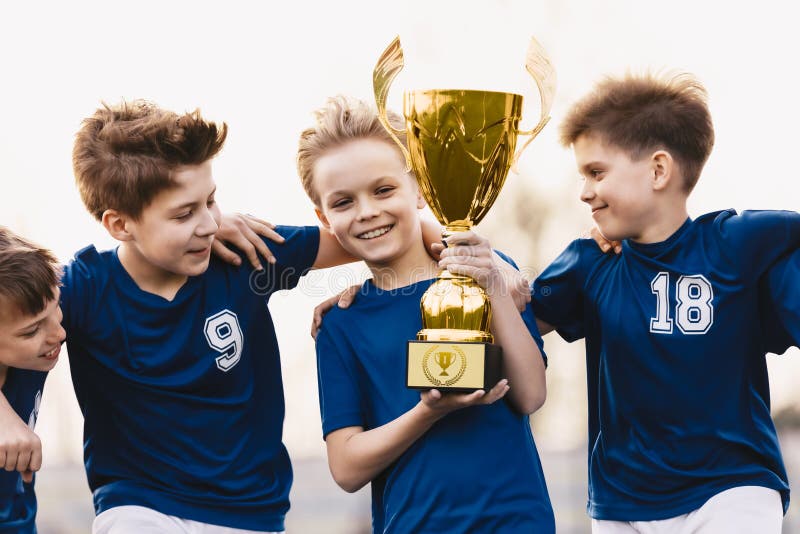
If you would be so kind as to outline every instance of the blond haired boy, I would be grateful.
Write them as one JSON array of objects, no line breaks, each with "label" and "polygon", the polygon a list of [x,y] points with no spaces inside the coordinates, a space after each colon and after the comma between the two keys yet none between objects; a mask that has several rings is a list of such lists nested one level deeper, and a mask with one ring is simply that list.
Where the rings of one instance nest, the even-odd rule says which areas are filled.
[{"label": "blond haired boy", "polygon": [[[452,235],[439,264],[428,256],[419,234],[419,209],[425,205],[413,176],[406,171],[403,156],[378,119],[376,111],[361,102],[338,97],[318,112],[316,125],[302,132],[298,152],[298,173],[323,225],[351,254],[364,260],[372,274],[348,309],[335,308],[328,312],[317,335],[318,374],[323,431],[332,475],[341,488],[351,492],[371,483],[373,532],[388,533],[442,532],[555,532],[553,513],[528,418],[545,400],[545,363],[540,338],[529,306],[521,315],[487,241],[471,232]],[[491,330],[503,350],[505,378],[488,391],[443,395],[435,389],[421,394],[404,386],[406,342],[421,329],[420,299],[441,268],[477,279],[490,297],[493,312]]]}]

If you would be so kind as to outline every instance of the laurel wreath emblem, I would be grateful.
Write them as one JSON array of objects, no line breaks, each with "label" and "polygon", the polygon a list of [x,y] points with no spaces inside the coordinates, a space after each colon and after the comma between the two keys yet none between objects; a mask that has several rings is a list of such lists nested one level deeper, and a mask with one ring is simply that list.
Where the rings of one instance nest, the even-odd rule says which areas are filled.
[{"label": "laurel wreath emblem", "polygon": [[427,350],[423,357],[422,363],[423,371],[429,382],[435,386],[442,387],[446,387],[456,383],[462,378],[467,368],[467,361],[465,353],[456,345],[451,345],[450,349],[457,354],[460,364],[458,368],[458,372],[452,377],[446,380],[440,380],[434,376],[429,367],[429,361],[431,357],[440,347],[440,345],[434,345]]}]

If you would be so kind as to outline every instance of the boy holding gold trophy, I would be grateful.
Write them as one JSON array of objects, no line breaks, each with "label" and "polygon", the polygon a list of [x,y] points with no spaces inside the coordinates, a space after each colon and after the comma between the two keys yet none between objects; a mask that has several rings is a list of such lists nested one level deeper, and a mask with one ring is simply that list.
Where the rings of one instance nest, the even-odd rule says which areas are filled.
[{"label": "boy holding gold trophy", "polygon": [[[336,98],[317,114],[317,125],[302,132],[298,154],[298,171],[323,226],[334,234],[346,251],[364,260],[374,276],[363,285],[357,301],[346,310],[333,308],[326,316],[317,337],[318,371],[322,420],[331,471],[339,486],[352,492],[372,482],[373,532],[554,532],[554,517],[528,418],[545,400],[544,358],[535,320],[529,307],[520,315],[487,241],[468,230],[477,217],[467,211],[446,233],[447,248],[438,264],[430,258],[421,240],[418,210],[428,202],[441,215],[438,205],[456,206],[467,194],[467,210],[472,204],[485,214],[502,184],[514,153],[520,96],[509,95],[513,105],[473,132],[469,121],[484,111],[472,100],[449,91],[436,93],[430,108],[451,109],[440,126],[461,128],[461,134],[441,142],[409,141],[412,150],[429,150],[422,157],[462,157],[472,149],[447,153],[448,142],[487,147],[487,175],[472,177],[475,187],[463,180],[458,190],[419,187],[403,156],[405,134],[397,129],[396,117],[386,117],[380,81],[391,80],[398,68],[376,69],[376,94],[381,115],[363,104]],[[412,360],[407,352],[408,342],[427,326],[419,310],[428,290],[444,280],[450,290],[430,293],[455,300],[429,307],[447,310],[441,323],[428,324],[427,330],[455,329],[419,340],[437,342],[443,348],[428,355],[422,376],[443,382],[468,377],[460,368],[486,363],[482,345],[475,360],[468,345],[492,341],[503,350],[500,381],[486,383],[486,373],[464,388],[456,381],[441,386],[433,382],[420,393],[410,387]],[[398,58],[398,42],[383,57]],[[413,168],[418,179],[421,175],[418,158]],[[450,386],[456,391],[446,394],[439,390]],[[461,335],[465,330],[479,330],[478,334]],[[442,266],[448,273],[434,279]],[[471,277],[480,285],[471,285],[464,278]],[[453,318],[467,318],[465,323],[454,322]]]}]

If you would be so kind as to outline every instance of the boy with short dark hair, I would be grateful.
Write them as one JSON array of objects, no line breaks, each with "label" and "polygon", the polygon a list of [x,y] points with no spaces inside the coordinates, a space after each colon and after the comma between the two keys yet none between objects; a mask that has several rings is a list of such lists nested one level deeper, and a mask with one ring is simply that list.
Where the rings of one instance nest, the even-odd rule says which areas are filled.
[{"label": "boy with short dark hair", "polygon": [[[0,400],[6,410],[0,411],[3,433],[0,439],[0,482],[0,531],[19,534],[36,534],[35,520],[37,508],[32,471],[38,470],[41,460],[38,437],[33,433],[42,396],[42,392],[47,374],[57,363],[65,333],[61,325],[61,311],[59,307],[59,286],[60,269],[57,259],[50,251],[42,248],[0,226],[0,389],[2,393]],[[14,416],[7,417],[8,408],[12,409]]]},{"label": "boy with short dark hair", "polygon": [[793,212],[764,211],[736,214],[732,209],[690,219],[686,201],[713,146],[714,135],[704,87],[689,75],[672,77],[634,76],[605,80],[574,106],[562,124],[562,143],[573,148],[579,170],[585,181],[580,199],[590,206],[595,223],[607,239],[623,241],[620,255],[605,255],[591,239],[576,240],[537,278],[532,287],[533,304],[543,332],[555,327],[566,340],[586,339],[589,406],[589,511],[595,533],[676,532],[780,532],[782,516],[788,506],[789,487],[770,411],[764,340],[773,335],[763,330],[759,318],[759,279],[781,256],[800,246],[800,215]]}]

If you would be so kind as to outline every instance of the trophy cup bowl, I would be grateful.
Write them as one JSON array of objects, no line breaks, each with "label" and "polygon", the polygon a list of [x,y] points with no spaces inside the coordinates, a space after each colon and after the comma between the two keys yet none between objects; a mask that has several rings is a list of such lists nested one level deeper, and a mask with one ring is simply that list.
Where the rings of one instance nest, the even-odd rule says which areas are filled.
[{"label": "trophy cup bowl", "polygon": [[[387,120],[386,101],[390,85],[403,66],[403,54],[399,38],[395,38],[379,59],[372,76],[379,119],[405,155],[408,170],[413,170],[422,193],[433,214],[444,227],[443,238],[468,229],[481,221],[498,197],[509,171],[522,152],[547,123],[555,85],[554,72],[541,46],[532,38],[525,66],[537,82],[541,98],[541,119],[532,131],[520,131],[518,127],[522,112],[523,97],[517,94],[477,90],[441,89],[405,91],[403,102],[405,130],[395,129]],[[472,391],[492,388],[502,377],[502,349],[494,344],[490,330],[491,308],[488,296],[474,279],[444,270],[421,298],[422,327],[415,339],[408,342],[406,387],[417,389],[437,388],[446,391]],[[532,136],[518,152],[514,152],[519,135]],[[399,139],[398,135],[406,135],[408,150]]]}]

